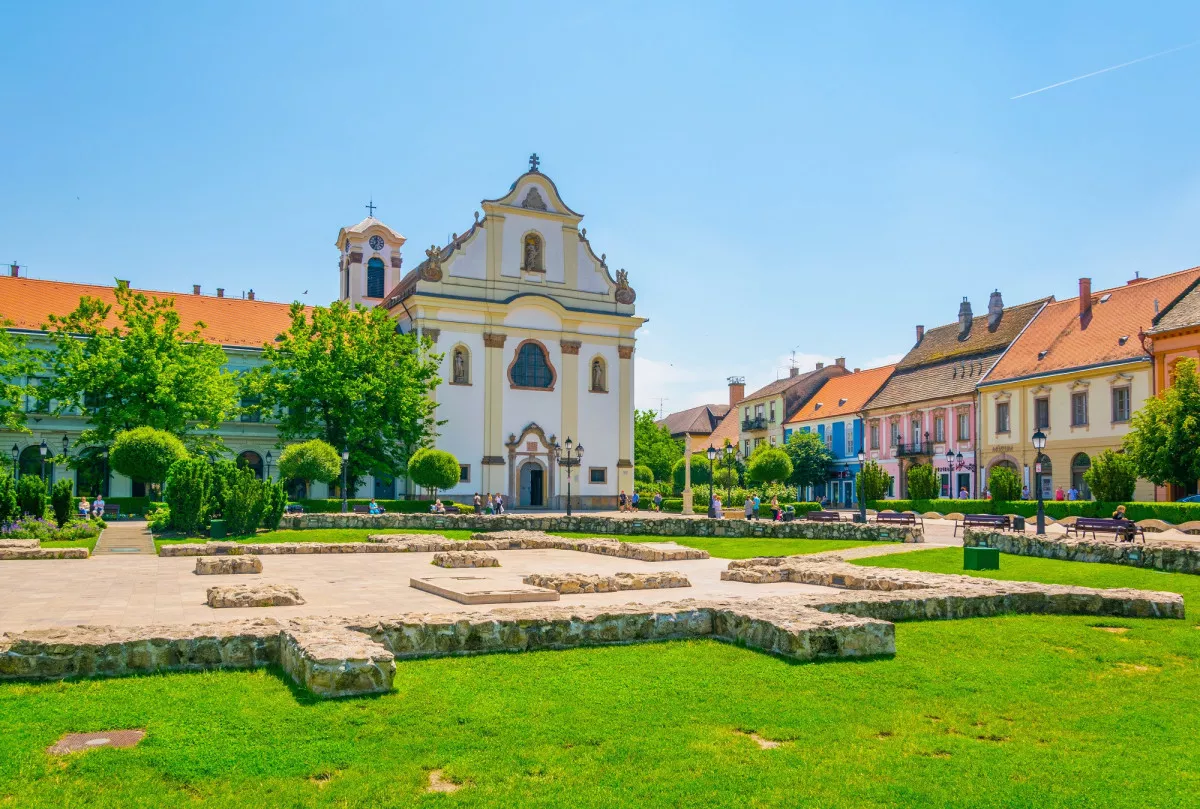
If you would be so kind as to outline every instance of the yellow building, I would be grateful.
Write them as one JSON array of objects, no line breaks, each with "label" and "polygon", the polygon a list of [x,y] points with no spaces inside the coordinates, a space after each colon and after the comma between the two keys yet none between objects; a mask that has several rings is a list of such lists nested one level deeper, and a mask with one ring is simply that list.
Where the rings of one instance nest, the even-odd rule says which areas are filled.
[{"label": "yellow building", "polygon": [[[1094,456],[1108,449],[1119,450],[1129,428],[1131,415],[1153,394],[1152,360],[1138,336],[1150,326],[1160,304],[1172,301],[1200,277],[1200,267],[1151,279],[1135,278],[1123,286],[1092,293],[1090,278],[1079,279],[1080,296],[1047,304],[978,385],[980,420],[980,449],[985,481],[995,467],[1003,465],[1016,470],[1035,497],[1037,474],[1031,436],[1039,428],[1048,436],[1040,479],[1043,497],[1054,500],[1059,489],[1065,494],[1077,489],[1082,500],[1091,497],[1083,477]],[[1139,479],[1135,493],[1136,500],[1154,500],[1154,486]]]},{"label": "yellow building", "polygon": [[739,428],[736,444],[743,457],[748,458],[755,448],[764,443],[774,446],[781,446],[784,442],[784,423],[797,413],[821,387],[829,379],[846,374],[845,358],[838,358],[834,365],[826,366],[822,363],[817,363],[815,370],[801,374],[797,368],[792,368],[789,376],[775,381],[755,391],[736,404],[737,421]]}]

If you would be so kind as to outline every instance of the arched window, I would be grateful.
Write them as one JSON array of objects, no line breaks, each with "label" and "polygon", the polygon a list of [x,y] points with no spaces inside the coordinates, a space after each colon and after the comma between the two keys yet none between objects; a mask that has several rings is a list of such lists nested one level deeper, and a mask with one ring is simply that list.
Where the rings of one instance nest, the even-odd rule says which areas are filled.
[{"label": "arched window", "polygon": [[513,387],[518,388],[545,390],[552,390],[556,379],[556,373],[550,364],[546,350],[542,344],[533,340],[526,340],[518,346],[512,363],[509,369],[509,378]]},{"label": "arched window", "polygon": [[590,373],[589,390],[592,392],[607,392],[607,371],[605,362],[602,357],[596,357],[592,359],[590,367]]},{"label": "arched window", "polygon": [[31,444],[23,449],[20,453],[18,462],[19,476],[29,475],[38,476],[42,475],[43,467],[42,458],[38,444]]},{"label": "arched window", "polygon": [[528,272],[544,272],[544,243],[541,236],[535,232],[530,232],[523,237],[522,270]]},{"label": "arched window", "polygon": [[1090,459],[1088,455],[1084,453],[1078,453],[1072,458],[1071,465],[1071,485],[1078,493],[1078,499],[1091,500],[1091,494],[1083,475],[1090,467]]},{"label": "arched window", "polygon": [[451,361],[450,378],[451,384],[462,385],[469,385],[471,376],[470,354],[468,349],[461,344],[455,346],[451,353]]},{"label": "arched window", "polygon": [[252,470],[259,479],[263,478],[264,465],[262,458],[257,452],[248,450],[241,453],[238,457],[236,463],[239,468],[248,468]]},{"label": "arched window", "polygon": [[107,466],[107,458],[96,454],[91,454],[86,456],[81,455],[75,472],[76,476],[76,492],[80,495],[87,495],[89,498],[101,493],[106,498],[109,494],[109,476]]},{"label": "arched window", "polygon": [[382,298],[385,293],[384,289],[385,277],[385,269],[383,261],[377,257],[373,257],[368,261],[367,272],[367,289],[366,296],[370,298]]},{"label": "arched window", "polygon": [[1016,464],[1009,460],[998,460],[992,467],[993,471],[995,469],[1002,468],[1007,469],[1015,473],[1019,473]]}]

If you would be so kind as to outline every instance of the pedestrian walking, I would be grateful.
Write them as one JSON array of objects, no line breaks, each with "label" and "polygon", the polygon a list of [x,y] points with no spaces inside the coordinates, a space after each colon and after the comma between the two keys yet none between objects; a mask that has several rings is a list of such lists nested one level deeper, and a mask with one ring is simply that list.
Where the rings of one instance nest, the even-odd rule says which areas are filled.
[{"label": "pedestrian walking", "polygon": [[748,520],[754,520],[755,502],[755,498],[747,495],[744,505],[745,517]]},{"label": "pedestrian walking", "polygon": [[653,506],[654,511],[661,512],[663,499],[661,492],[656,492],[652,500]]},{"label": "pedestrian walking", "polygon": [[631,501],[631,510],[636,513],[639,509],[640,498],[638,493],[635,488],[635,490],[632,494]]},{"label": "pedestrian walking", "polygon": [[627,502],[628,498],[624,490],[620,490],[618,501],[619,508],[619,512],[624,513],[627,509]]},{"label": "pedestrian walking", "polygon": [[753,519],[758,520],[759,514],[761,501],[760,497],[756,492],[753,497]]}]

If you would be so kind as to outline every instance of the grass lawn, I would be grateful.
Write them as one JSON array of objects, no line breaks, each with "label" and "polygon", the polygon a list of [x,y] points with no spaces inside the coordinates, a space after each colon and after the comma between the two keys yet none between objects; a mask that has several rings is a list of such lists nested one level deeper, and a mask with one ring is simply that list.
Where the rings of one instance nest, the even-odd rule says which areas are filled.
[{"label": "grass lawn", "polygon": [[877,546],[885,543],[868,541],[817,539],[759,538],[714,537],[682,537],[673,539],[683,545],[706,550],[714,557],[733,559],[742,559],[760,556],[778,556],[815,553],[867,546]]},{"label": "grass lawn", "polygon": [[46,540],[39,543],[42,548],[88,548],[89,554],[93,552],[99,537],[95,536],[93,537],[76,540],[54,541]]},{"label": "grass lawn", "polygon": [[[896,658],[799,665],[717,642],[699,641],[399,663],[394,695],[320,703],[296,692],[273,672],[227,672],[0,687],[0,807],[119,806],[401,806],[421,799],[467,806],[774,806],[1105,807],[1194,806],[1200,783],[1200,626],[1200,577],[1119,567],[1002,556],[1002,576],[1090,585],[1149,587],[1183,593],[1190,607],[1186,622],[1029,616],[898,624]],[[59,760],[41,752],[64,732],[146,727],[149,737],[133,750],[96,750]],[[869,563],[961,573],[961,549],[907,553]],[[467,786],[453,796],[426,796],[427,772],[436,767]],[[752,731],[783,745],[765,751],[739,731]]]}]

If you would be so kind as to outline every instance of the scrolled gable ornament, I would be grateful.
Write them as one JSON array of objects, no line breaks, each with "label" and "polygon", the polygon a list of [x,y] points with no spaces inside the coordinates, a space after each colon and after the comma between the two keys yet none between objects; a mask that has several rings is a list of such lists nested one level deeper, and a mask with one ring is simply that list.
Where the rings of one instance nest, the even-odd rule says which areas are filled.
[{"label": "scrolled gable ornament", "polygon": [[627,271],[623,269],[617,271],[616,278],[617,288],[615,292],[616,301],[620,304],[630,305],[634,303],[636,299],[636,292],[629,284]]},{"label": "scrolled gable ornament", "polygon": [[423,280],[433,282],[441,281],[443,276],[441,265],[441,249],[434,245],[431,246],[426,252],[427,260],[423,264],[420,275]]}]

